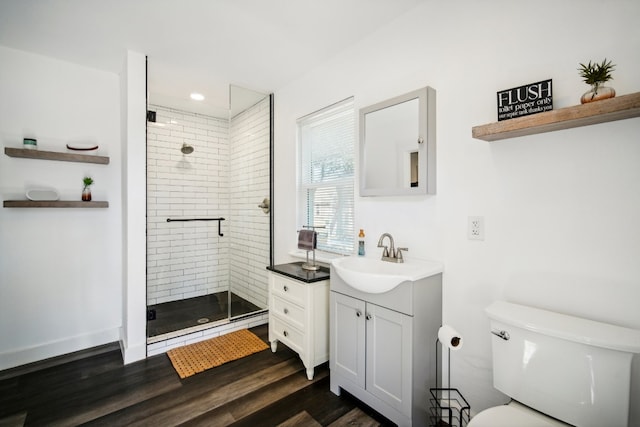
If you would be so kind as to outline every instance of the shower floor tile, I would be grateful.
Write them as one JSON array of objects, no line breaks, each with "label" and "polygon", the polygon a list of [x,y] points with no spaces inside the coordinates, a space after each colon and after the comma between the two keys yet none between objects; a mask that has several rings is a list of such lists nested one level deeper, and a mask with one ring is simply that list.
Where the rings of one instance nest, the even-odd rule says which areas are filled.
[{"label": "shower floor tile", "polygon": [[[226,319],[228,315],[228,294],[226,291],[212,294],[148,306],[146,310],[155,310],[157,319],[147,321],[147,336],[151,337],[164,334],[199,325]],[[232,293],[231,298],[231,316],[235,317],[261,310],[258,306]]]}]

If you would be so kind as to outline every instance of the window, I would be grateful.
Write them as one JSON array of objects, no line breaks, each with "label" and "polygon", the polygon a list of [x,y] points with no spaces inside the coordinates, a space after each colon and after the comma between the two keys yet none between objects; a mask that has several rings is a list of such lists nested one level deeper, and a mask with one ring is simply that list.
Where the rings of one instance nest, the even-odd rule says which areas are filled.
[{"label": "window", "polygon": [[298,227],[307,226],[315,226],[318,233],[317,249],[323,251],[341,254],[349,254],[353,252],[354,238],[354,157],[355,135],[355,112],[352,98],[345,100],[304,117],[298,120],[299,164],[298,195]]}]

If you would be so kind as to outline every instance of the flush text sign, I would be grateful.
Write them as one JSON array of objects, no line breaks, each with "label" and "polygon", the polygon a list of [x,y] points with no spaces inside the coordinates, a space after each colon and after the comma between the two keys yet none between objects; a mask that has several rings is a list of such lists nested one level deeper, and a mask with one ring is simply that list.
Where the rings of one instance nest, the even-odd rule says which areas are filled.
[{"label": "flush text sign", "polygon": [[497,99],[498,121],[534,114],[546,111],[553,110],[552,95],[552,79],[547,80],[497,92]]}]

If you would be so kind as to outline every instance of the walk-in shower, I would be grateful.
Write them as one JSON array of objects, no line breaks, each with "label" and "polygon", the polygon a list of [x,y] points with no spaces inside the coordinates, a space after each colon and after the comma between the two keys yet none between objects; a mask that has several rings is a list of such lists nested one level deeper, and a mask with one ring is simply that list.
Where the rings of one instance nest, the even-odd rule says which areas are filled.
[{"label": "walk-in shower", "polygon": [[232,321],[266,311],[268,304],[267,267],[271,262],[271,214],[260,207],[271,198],[271,116],[272,97],[233,86],[230,95],[231,105],[228,117],[216,117],[186,111],[169,106],[150,103],[149,109],[155,111],[156,121],[148,123],[147,132],[147,336],[158,338],[168,334],[173,336],[180,331],[187,333]]}]

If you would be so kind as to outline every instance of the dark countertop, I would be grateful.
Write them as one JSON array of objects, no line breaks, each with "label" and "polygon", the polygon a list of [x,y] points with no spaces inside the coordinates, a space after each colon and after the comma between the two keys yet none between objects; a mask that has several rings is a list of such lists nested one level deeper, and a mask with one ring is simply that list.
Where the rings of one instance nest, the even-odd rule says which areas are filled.
[{"label": "dark countertop", "polygon": [[312,271],[302,269],[303,262],[295,262],[293,263],[283,264],[265,267],[269,270],[300,281],[308,283],[311,283],[329,279],[330,275],[329,268],[320,266],[320,270]]}]

